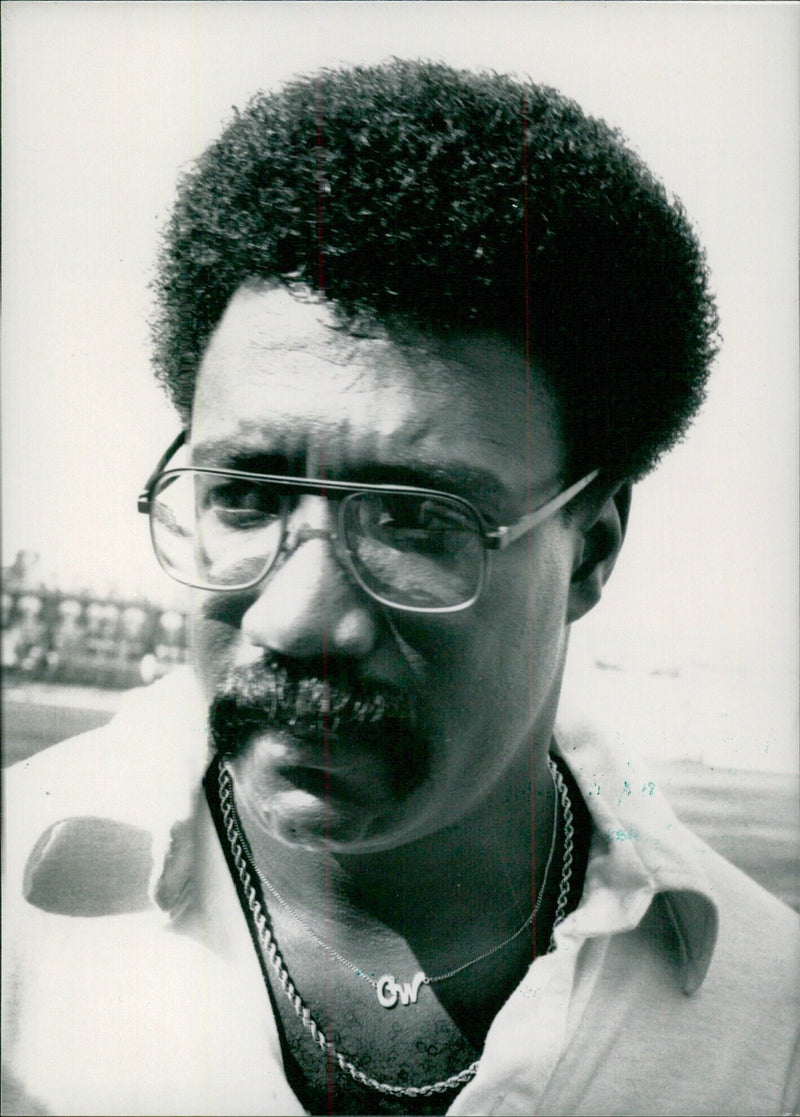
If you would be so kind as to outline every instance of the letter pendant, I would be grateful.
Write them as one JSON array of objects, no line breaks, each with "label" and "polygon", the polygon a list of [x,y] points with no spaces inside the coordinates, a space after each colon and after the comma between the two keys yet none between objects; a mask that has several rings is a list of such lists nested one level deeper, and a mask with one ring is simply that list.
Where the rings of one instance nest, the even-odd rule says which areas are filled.
[{"label": "letter pendant", "polygon": [[391,974],[384,974],[378,980],[376,986],[377,996],[380,1004],[385,1008],[390,1009],[396,1006],[398,1001],[404,1006],[411,1004],[416,1004],[420,987],[428,981],[422,971],[418,971],[414,976],[411,982],[398,983]]}]

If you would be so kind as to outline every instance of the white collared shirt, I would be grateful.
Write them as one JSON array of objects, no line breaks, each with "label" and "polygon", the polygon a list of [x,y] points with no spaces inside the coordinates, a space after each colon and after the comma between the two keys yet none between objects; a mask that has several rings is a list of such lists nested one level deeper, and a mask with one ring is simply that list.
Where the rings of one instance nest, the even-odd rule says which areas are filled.
[{"label": "white collared shirt", "polygon": [[[7,879],[4,934],[5,1054],[9,1067],[5,1113],[112,1114],[304,1114],[284,1075],[277,1029],[247,928],[199,787],[207,760],[202,706],[189,673],[180,672],[129,699],[115,722],[19,764],[6,775]],[[800,1101],[798,1049],[800,958],[797,917],[679,824],[650,780],[635,776],[630,757],[614,757],[589,733],[560,739],[560,748],[590,809],[595,829],[581,903],[556,931],[557,950],[536,959],[489,1029],[477,1074],[452,1102],[450,1114],[775,1114],[796,1112]],[[147,899],[158,892],[174,914],[180,909],[200,844],[214,902],[200,941],[176,930],[176,921]]]}]

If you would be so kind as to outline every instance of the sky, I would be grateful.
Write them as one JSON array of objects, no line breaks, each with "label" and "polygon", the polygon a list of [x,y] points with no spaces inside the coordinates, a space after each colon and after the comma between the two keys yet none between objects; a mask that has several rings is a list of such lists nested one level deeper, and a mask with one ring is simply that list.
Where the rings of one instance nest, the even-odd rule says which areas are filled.
[{"label": "sky", "polygon": [[[169,585],[156,567],[135,504],[139,487],[179,425],[151,377],[147,323],[157,235],[173,201],[176,178],[252,93],[318,67],[407,55],[525,75],[563,90],[591,113],[619,126],[650,166],[682,200],[706,248],[719,304],[724,342],[704,409],[688,439],[635,491],[629,536],[602,606],[581,630],[581,645],[614,662],[695,660],[750,663],[796,679],[798,596],[798,372],[797,285],[798,5],[790,4],[404,2],[386,3],[134,3],[10,2],[2,6],[4,308],[2,381],[3,561],[24,547],[41,554],[41,573],[63,585],[165,595]],[[780,702],[797,701],[784,687]]]}]

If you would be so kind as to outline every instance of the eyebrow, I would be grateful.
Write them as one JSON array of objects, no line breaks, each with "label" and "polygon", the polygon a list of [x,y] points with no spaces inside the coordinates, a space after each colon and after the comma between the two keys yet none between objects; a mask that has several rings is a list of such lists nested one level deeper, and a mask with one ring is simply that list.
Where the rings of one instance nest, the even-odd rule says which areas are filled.
[{"label": "eyebrow", "polygon": [[191,452],[191,465],[200,468],[211,468],[235,470],[245,472],[281,475],[297,475],[295,471],[290,467],[292,463],[286,455],[274,450],[267,450],[262,447],[249,447],[239,443],[216,442],[194,445]]},{"label": "eyebrow", "polygon": [[[463,497],[487,510],[511,509],[515,502],[512,495],[496,474],[489,470],[458,460],[447,462],[416,459],[412,461],[368,461],[347,464],[330,473],[330,479],[377,484],[408,486],[436,490]],[[265,447],[260,443],[238,440],[234,443],[226,440],[203,442],[192,447],[192,463],[196,466],[304,478],[308,477],[303,455],[294,453],[288,455]]]},{"label": "eyebrow", "polygon": [[357,479],[367,483],[382,483],[438,490],[463,497],[477,504],[489,507],[506,506],[511,503],[511,496],[498,477],[490,471],[461,462],[442,463],[425,461],[410,463],[368,463],[357,471]]}]

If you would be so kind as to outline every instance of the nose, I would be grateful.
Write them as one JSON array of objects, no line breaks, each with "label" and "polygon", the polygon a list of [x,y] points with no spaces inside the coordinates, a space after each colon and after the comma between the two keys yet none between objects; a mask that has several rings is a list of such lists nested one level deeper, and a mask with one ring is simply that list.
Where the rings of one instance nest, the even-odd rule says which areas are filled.
[{"label": "nose", "polygon": [[323,497],[306,497],[290,517],[284,556],[259,589],[258,595],[246,610],[240,622],[243,635],[253,644],[269,651],[296,658],[319,657],[328,654],[362,659],[374,649],[378,639],[379,620],[372,603],[351,581],[335,554],[332,540],[331,508]]}]

